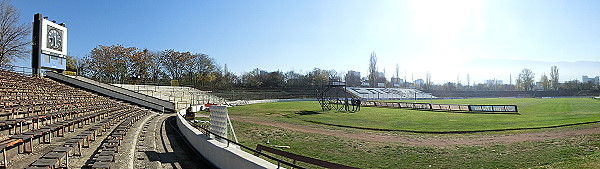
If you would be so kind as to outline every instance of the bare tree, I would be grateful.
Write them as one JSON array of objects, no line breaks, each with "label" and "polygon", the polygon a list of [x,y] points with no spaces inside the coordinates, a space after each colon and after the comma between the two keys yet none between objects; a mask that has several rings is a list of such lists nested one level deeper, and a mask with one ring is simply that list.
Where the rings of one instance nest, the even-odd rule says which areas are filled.
[{"label": "bare tree", "polygon": [[518,86],[523,90],[528,91],[533,90],[533,88],[535,84],[534,78],[535,74],[530,70],[531,69],[525,68],[519,74],[517,81]]},{"label": "bare tree", "polygon": [[542,86],[543,90],[547,90],[550,89],[551,85],[550,87],[550,82],[548,78],[545,74],[546,73],[542,73],[540,80],[541,84],[541,88]]},{"label": "bare tree", "polygon": [[470,87],[470,74],[467,74],[467,87]]},{"label": "bare tree", "polygon": [[372,52],[370,56],[369,71],[368,78],[370,87],[374,87],[377,86],[376,81],[378,76],[376,64],[377,64],[377,58],[375,52]]},{"label": "bare tree", "polygon": [[11,62],[16,58],[22,58],[26,57],[29,52],[27,47],[31,45],[31,41],[27,38],[30,32],[30,27],[26,26],[26,24],[20,24],[18,23],[20,16],[18,11],[15,7],[11,5],[9,0],[4,0],[0,2],[0,65],[5,65]]},{"label": "bare tree", "polygon": [[431,77],[431,73],[430,75],[429,71],[426,72],[425,88],[427,90],[431,90],[431,87],[433,83],[432,84]]},{"label": "bare tree", "polygon": [[399,66],[397,62],[396,67],[396,78],[399,78]]},{"label": "bare tree", "polygon": [[457,77],[457,81],[456,85],[458,90],[460,90],[461,84],[460,78],[460,74],[458,74]]},{"label": "bare tree", "polygon": [[559,68],[557,66],[553,66],[551,67],[550,78],[551,88],[554,90],[558,90],[559,86]]}]

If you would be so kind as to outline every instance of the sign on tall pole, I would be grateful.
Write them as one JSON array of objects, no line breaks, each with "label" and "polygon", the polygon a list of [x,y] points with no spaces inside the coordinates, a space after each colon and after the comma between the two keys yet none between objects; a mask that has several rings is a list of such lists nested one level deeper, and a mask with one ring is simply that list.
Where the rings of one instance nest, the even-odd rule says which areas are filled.
[{"label": "sign on tall pole", "polygon": [[67,34],[68,36],[66,25],[63,23],[58,24],[54,21],[47,20],[47,17],[43,17],[40,13],[34,15],[32,39],[33,42],[32,47],[32,64],[33,74],[38,75],[40,74],[40,69],[45,69],[56,70],[60,72],[64,71],[66,68],[67,44]]}]

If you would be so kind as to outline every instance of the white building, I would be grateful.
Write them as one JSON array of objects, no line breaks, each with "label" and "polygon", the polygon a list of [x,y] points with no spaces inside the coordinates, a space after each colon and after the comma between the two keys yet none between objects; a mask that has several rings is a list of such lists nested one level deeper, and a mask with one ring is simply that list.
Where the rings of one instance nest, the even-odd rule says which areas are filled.
[{"label": "white building", "polygon": [[592,78],[588,78],[588,76],[582,76],[582,83],[592,82],[593,84],[598,85],[600,82],[600,76],[597,76]]}]

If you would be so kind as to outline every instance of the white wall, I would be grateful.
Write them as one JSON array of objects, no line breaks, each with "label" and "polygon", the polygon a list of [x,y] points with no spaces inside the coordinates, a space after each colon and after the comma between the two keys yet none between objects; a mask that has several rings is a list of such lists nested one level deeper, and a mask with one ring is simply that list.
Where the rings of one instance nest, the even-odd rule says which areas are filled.
[{"label": "white wall", "polygon": [[277,168],[277,166],[265,160],[243,151],[236,146],[232,144],[229,145],[221,143],[214,139],[212,139],[203,134],[197,129],[189,124],[181,115],[181,113],[185,114],[185,109],[179,112],[177,116],[177,124],[180,130],[187,140],[192,144],[193,148],[218,168],[231,169],[236,169],[243,168],[248,169],[271,168]]}]

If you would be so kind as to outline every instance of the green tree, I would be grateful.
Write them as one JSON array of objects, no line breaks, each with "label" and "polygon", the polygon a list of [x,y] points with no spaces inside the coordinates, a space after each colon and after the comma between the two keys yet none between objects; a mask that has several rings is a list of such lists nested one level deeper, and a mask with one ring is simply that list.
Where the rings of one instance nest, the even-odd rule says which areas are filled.
[{"label": "green tree", "polygon": [[68,55],[66,57],[66,69],[67,71],[71,71],[76,72],[77,70],[76,64],[78,61],[78,59],[73,57],[74,56]]},{"label": "green tree", "polygon": [[313,86],[320,86],[329,83],[330,77],[329,71],[323,70],[318,68],[314,68],[313,71],[309,72],[308,75],[308,76],[310,80],[310,85]]},{"label": "green tree", "polygon": [[285,73],[284,78],[287,87],[301,88],[307,87],[310,85],[310,81],[307,76],[296,72],[292,70]]},{"label": "green tree", "polygon": [[285,83],[284,76],[283,72],[279,71],[273,71],[275,72],[270,72],[265,75],[264,83],[264,87],[273,88],[279,88],[283,87]]},{"label": "green tree", "polygon": [[581,83],[581,90],[593,90],[595,85],[593,81],[589,81]]},{"label": "green tree", "polygon": [[580,82],[577,80],[573,80],[569,81],[565,81],[563,85],[561,85],[561,89],[566,90],[581,90],[581,82]]},{"label": "green tree", "polygon": [[260,87],[263,83],[263,77],[262,77],[265,71],[260,70],[260,69],[257,68],[252,71],[245,73],[242,77],[242,81],[245,86],[250,87],[256,87],[254,88]]},{"label": "green tree", "polygon": [[448,83],[444,83],[441,87],[442,90],[451,91],[451,90],[455,90],[457,89],[456,84],[451,82],[446,82]]}]

